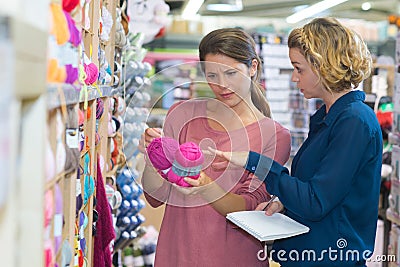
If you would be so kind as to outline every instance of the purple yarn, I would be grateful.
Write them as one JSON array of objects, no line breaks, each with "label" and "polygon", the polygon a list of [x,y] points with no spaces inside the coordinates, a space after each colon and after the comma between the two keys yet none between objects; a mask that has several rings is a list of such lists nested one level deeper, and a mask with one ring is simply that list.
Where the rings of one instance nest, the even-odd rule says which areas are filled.
[{"label": "purple yarn", "polygon": [[100,98],[97,99],[96,110],[96,119],[100,119],[104,111],[104,101]]},{"label": "purple yarn", "polygon": [[152,140],[147,149],[148,156],[154,167],[159,170],[165,170],[171,167],[174,160],[175,154],[179,147],[179,143],[175,139],[167,137],[160,137]]},{"label": "purple yarn", "polygon": [[75,46],[76,48],[80,43],[82,38],[81,33],[77,28],[74,21],[68,12],[64,11],[65,16],[67,21],[70,34],[70,37],[69,42]]},{"label": "purple yarn", "polygon": [[68,65],[65,65],[67,77],[65,82],[69,84],[73,84],[78,78],[78,68],[74,68],[71,64],[66,64]]}]

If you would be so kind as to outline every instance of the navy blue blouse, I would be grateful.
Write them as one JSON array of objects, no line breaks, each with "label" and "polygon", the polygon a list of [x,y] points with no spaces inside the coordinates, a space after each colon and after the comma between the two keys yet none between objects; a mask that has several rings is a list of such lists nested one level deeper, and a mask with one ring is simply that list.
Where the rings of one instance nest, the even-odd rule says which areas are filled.
[{"label": "navy blue blouse", "polygon": [[310,227],[310,232],[296,237],[275,241],[273,249],[272,257],[284,266],[365,266],[364,258],[371,256],[369,252],[373,252],[378,211],[378,202],[380,189],[382,152],[382,135],[376,116],[371,108],[364,103],[365,95],[362,91],[351,91],[337,100],[326,115],[326,106],[324,105],[311,117],[309,135],[292,161],[290,176],[287,169],[271,159],[253,152],[249,153],[246,169],[254,173],[258,178],[263,180],[269,193],[277,195],[286,208],[288,216]]}]

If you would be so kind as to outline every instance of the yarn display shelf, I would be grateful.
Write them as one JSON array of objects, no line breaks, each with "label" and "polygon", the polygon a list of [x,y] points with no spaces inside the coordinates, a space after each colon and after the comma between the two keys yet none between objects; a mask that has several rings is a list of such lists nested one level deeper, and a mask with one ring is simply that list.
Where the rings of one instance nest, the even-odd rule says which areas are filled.
[{"label": "yarn display shelf", "polygon": [[[62,84],[49,84],[47,87],[47,91],[46,98],[47,96],[48,110],[60,107],[62,105],[68,105],[78,103],[84,101],[83,99],[80,99],[80,92],[81,88],[80,85]],[[101,97],[106,97],[112,95],[112,87],[108,86],[101,85],[97,87],[100,89],[101,95],[99,93],[96,87],[92,86],[88,86],[88,101]],[[59,91],[60,86],[65,97],[65,104],[60,100]]]}]

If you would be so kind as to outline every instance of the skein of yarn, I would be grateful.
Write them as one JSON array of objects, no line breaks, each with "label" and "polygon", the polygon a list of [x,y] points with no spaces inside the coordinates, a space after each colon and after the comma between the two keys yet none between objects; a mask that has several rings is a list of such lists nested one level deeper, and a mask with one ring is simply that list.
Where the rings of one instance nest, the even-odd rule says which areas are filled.
[{"label": "skein of yarn", "polygon": [[202,152],[197,144],[193,142],[188,142],[181,145],[175,154],[175,159],[173,163],[171,168],[167,174],[168,180],[178,185],[185,187],[192,187],[182,178],[187,177],[194,179],[196,179],[199,177],[202,166],[204,162],[204,157]]},{"label": "skein of yarn", "polygon": [[70,12],[75,9],[75,8],[79,3],[81,1],[77,0],[63,0],[62,3],[63,10],[67,11],[65,12]]},{"label": "skein of yarn", "polygon": [[97,101],[96,106],[96,119],[100,119],[103,114],[104,110],[104,101],[100,98],[99,98],[95,101]]},{"label": "skein of yarn", "polygon": [[66,66],[65,64],[66,74],[66,78],[65,83],[72,84],[76,81],[78,80],[78,68],[73,67],[71,64],[67,64]]},{"label": "skein of yarn", "polygon": [[65,44],[69,40],[70,36],[69,30],[66,18],[62,9],[61,5],[56,3],[51,3],[50,6],[52,22],[51,24],[51,28],[50,32],[54,35],[57,43],[59,45]]},{"label": "skein of yarn", "polygon": [[162,177],[167,179],[167,174],[170,170],[175,157],[175,153],[179,148],[179,143],[175,139],[167,137],[160,137],[152,140],[152,141],[147,148],[147,154],[152,164],[159,172]]},{"label": "skein of yarn", "polygon": [[81,31],[78,30],[76,26],[74,21],[71,16],[68,12],[64,11],[64,13],[67,23],[69,31],[70,36],[69,41],[72,44],[76,47],[80,44],[82,38]]},{"label": "skein of yarn", "polygon": [[88,64],[84,64],[84,70],[86,74],[85,84],[86,83],[88,85],[94,84],[97,80],[98,79],[99,71],[97,67],[94,63],[90,63]]}]

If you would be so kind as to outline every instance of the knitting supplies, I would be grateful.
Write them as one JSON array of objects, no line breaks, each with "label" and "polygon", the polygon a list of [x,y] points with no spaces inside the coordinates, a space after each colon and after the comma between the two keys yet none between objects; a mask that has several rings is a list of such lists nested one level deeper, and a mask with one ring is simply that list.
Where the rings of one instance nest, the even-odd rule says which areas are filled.
[{"label": "knitting supplies", "polygon": [[86,74],[85,84],[86,83],[88,85],[94,84],[97,80],[98,79],[99,71],[97,67],[94,63],[90,63],[88,64],[84,64],[84,70]]},{"label": "knitting supplies", "polygon": [[72,84],[76,81],[78,80],[78,68],[73,67],[71,64],[67,64],[66,66],[65,64],[66,74],[66,78],[65,83]]},{"label": "knitting supplies", "polygon": [[79,0],[63,0],[62,3],[63,10],[68,11],[66,12],[70,12],[75,9],[75,7],[79,4]]},{"label": "knitting supplies", "polygon": [[186,187],[190,187],[192,186],[183,180],[184,177],[188,177],[193,179],[197,179],[200,175],[200,172],[202,168],[202,164],[204,163],[204,157],[202,152],[197,144],[192,142],[188,142],[181,145],[175,154],[175,159],[170,170],[168,171],[167,176],[169,181],[181,186]]},{"label": "knitting supplies", "polygon": [[69,31],[70,36],[69,41],[73,46],[77,47],[80,43],[82,38],[81,31],[79,31],[75,24],[75,22],[72,18],[70,14],[68,12],[64,11],[64,13],[67,23]]},{"label": "knitting supplies", "polygon": [[70,34],[67,21],[63,11],[61,5],[56,3],[50,3],[51,22],[51,26],[50,33],[55,36],[58,45],[61,45],[67,43],[70,38]]},{"label": "knitting supplies", "polygon": [[97,99],[96,108],[96,119],[100,119],[103,114],[104,110],[104,101],[100,98]]},{"label": "knitting supplies", "polygon": [[161,175],[165,178],[171,167],[175,157],[175,154],[179,147],[179,143],[175,139],[167,137],[160,137],[152,140],[152,141],[147,148],[147,153],[150,160],[153,166],[158,170],[159,170]]},{"label": "knitting supplies", "polygon": [[113,19],[111,14],[105,6],[103,6],[102,9],[101,13],[102,25],[102,30],[100,35],[100,39],[105,42],[109,41],[111,31],[113,24]]}]

